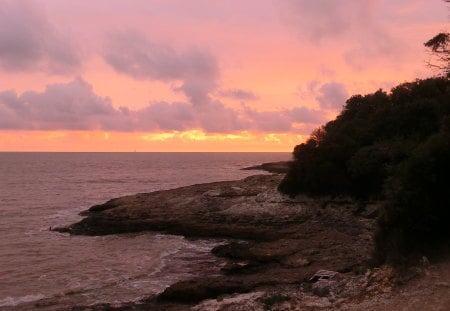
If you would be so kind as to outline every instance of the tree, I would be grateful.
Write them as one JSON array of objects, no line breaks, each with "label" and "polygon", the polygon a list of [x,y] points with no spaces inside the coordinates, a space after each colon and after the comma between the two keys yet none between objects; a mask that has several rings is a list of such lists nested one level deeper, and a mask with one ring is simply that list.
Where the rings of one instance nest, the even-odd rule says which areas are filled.
[{"label": "tree", "polygon": [[424,43],[425,46],[431,50],[431,53],[435,60],[434,62],[430,61],[428,62],[428,66],[442,70],[444,74],[450,77],[450,50],[449,46],[450,42],[450,33],[442,32],[435,36],[431,39]]},{"label": "tree", "polygon": [[[432,51],[430,51],[432,57],[436,60],[432,61],[428,61],[428,66],[437,69],[441,71],[448,77],[450,77],[450,51],[449,47],[450,39],[450,33],[446,32],[441,32],[423,44]],[[447,3],[450,3],[450,0],[443,0]]]}]

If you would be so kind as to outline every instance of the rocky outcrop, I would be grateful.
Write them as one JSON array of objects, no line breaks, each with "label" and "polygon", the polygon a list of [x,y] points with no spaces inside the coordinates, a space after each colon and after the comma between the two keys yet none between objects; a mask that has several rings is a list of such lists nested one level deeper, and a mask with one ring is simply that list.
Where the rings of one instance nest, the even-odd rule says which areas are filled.
[{"label": "rocky outcrop", "polygon": [[[216,247],[212,252],[228,261],[222,268],[223,275],[215,277],[205,277],[182,281],[170,286],[156,299],[145,301],[142,306],[133,305],[133,311],[144,306],[164,310],[175,310],[221,296],[239,293],[251,293],[263,288],[275,288],[297,284],[306,284],[318,270],[328,270],[342,273],[358,273],[365,271],[372,247],[372,234],[374,226],[372,214],[377,204],[361,204],[344,197],[312,199],[304,196],[290,197],[280,194],[276,189],[282,175],[257,175],[240,180],[196,185],[175,189],[135,195],[115,199],[94,207],[83,213],[86,217],[81,221],[68,227],[54,230],[74,234],[97,235],[142,231],[157,231],[193,237],[225,237],[231,239],[230,243]],[[364,213],[363,205],[371,206],[371,213]]]},{"label": "rocky outcrop", "polygon": [[266,171],[272,173],[280,173],[284,174],[288,172],[293,162],[291,161],[281,161],[277,162],[273,162],[263,163],[259,165],[244,168],[241,170],[261,170]]},{"label": "rocky outcrop", "polygon": [[[269,240],[284,234],[284,229],[287,224],[302,222],[309,218],[309,208],[303,208],[304,204],[281,195],[274,190],[281,177],[274,175],[252,176],[240,181],[221,182],[196,185],[169,190],[123,197],[111,200],[101,205],[94,206],[81,215],[88,216],[80,222],[66,228],[57,228],[56,231],[67,232],[74,234],[95,235],[142,231],[158,231],[195,237],[224,237],[260,240]],[[291,204],[295,202],[300,204]]]}]

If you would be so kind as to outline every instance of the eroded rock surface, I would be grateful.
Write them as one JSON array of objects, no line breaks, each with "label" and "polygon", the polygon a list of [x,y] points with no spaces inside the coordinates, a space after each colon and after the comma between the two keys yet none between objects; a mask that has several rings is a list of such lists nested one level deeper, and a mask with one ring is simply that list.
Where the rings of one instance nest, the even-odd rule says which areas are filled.
[{"label": "eroded rock surface", "polygon": [[[156,299],[148,300],[139,305],[123,306],[123,310],[136,310],[150,308],[161,310],[183,310],[208,299],[215,299],[224,295],[232,295],[257,292],[259,288],[275,288],[305,284],[319,270],[327,270],[350,274],[365,272],[372,247],[373,217],[361,211],[361,202],[357,203],[347,198],[328,198],[314,199],[303,196],[292,198],[281,194],[275,189],[283,176],[277,175],[255,175],[239,181],[230,181],[196,185],[170,190],[141,194],[114,199],[83,213],[87,218],[66,228],[55,229],[73,234],[98,235],[142,231],[157,231],[193,237],[231,238],[230,243],[216,247],[213,251],[216,255],[227,259],[228,263],[223,268],[223,276],[197,278],[176,283],[171,286]],[[323,289],[324,296],[331,290]],[[376,204],[372,202],[369,206],[373,209]]]}]

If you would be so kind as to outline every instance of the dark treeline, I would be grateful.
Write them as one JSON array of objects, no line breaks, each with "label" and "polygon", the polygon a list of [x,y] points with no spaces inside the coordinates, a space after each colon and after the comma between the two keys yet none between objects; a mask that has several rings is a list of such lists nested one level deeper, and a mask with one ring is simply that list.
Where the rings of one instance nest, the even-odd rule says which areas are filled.
[{"label": "dark treeline", "polygon": [[293,164],[289,172],[279,186],[280,191],[292,195],[303,193],[310,195],[350,195],[360,200],[371,199],[384,200],[385,206],[379,218],[379,228],[375,238],[376,246],[375,254],[378,262],[388,261],[398,261],[406,255],[417,252],[422,253],[435,244],[449,241],[450,201],[450,79],[441,77],[400,84],[388,93],[381,90],[365,96],[357,95],[348,99],[342,111],[336,119],[315,130],[307,141],[295,147]]}]

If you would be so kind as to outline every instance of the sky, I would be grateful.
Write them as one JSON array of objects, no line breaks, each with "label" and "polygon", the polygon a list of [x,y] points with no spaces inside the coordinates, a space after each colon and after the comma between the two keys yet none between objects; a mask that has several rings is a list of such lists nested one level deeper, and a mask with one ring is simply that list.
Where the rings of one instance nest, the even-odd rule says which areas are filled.
[{"label": "sky", "polygon": [[183,151],[250,151],[291,152],[294,146],[304,141],[314,129],[335,117],[351,95],[371,93],[379,89],[388,91],[397,84],[437,74],[425,65],[430,56],[422,44],[439,32],[449,30],[449,5],[438,0],[140,0],[0,0],[0,151],[143,151],[150,152]]}]

